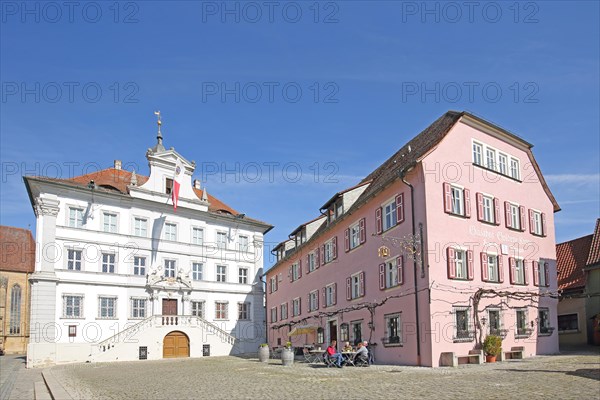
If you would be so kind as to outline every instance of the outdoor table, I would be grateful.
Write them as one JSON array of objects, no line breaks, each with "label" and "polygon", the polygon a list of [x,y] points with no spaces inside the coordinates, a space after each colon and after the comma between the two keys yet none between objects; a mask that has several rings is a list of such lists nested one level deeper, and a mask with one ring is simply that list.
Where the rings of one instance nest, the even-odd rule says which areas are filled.
[{"label": "outdoor table", "polygon": [[358,353],[354,351],[350,351],[352,352],[343,352],[341,353],[344,359],[344,362],[347,364],[345,365],[350,365],[355,366],[354,361],[354,356]]},{"label": "outdoor table", "polygon": [[322,360],[322,356],[325,351],[326,350],[316,350],[312,349],[314,350],[309,350],[310,355],[311,353],[312,358],[311,362],[314,363],[320,363]]}]

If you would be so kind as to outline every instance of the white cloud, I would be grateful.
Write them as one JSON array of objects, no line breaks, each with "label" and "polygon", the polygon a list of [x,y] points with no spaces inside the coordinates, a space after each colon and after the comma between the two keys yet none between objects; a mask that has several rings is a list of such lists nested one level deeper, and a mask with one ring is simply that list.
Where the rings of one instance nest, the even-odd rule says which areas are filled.
[{"label": "white cloud", "polygon": [[558,185],[562,184],[583,186],[592,185],[596,186],[600,185],[600,174],[552,174],[544,176],[549,184],[554,184]]}]

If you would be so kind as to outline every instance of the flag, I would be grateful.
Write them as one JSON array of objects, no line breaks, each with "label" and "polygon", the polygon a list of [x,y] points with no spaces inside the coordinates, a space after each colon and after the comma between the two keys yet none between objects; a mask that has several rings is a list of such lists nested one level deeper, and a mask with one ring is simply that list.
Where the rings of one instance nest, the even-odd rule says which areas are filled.
[{"label": "flag", "polygon": [[179,196],[179,192],[180,186],[184,176],[184,170],[185,172],[184,166],[179,158],[176,163],[175,170],[174,179],[173,177],[172,200],[175,211],[177,208],[178,200]]}]

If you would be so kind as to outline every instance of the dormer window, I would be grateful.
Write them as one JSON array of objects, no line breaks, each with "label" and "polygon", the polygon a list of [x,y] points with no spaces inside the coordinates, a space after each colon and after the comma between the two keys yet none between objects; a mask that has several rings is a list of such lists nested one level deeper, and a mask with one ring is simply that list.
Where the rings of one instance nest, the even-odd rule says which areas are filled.
[{"label": "dormer window", "polygon": [[173,183],[173,179],[171,178],[166,178],[165,181],[165,192],[166,194],[170,194],[172,193]]},{"label": "dormer window", "polygon": [[343,204],[342,199],[340,199],[334,203],[329,207],[328,212],[328,222],[330,223],[341,217],[344,211],[343,208]]}]

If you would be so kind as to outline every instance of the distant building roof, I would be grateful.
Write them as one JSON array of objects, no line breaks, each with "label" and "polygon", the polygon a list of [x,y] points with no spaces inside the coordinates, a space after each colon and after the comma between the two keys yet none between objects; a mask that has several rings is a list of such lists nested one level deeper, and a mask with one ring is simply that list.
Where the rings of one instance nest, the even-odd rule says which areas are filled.
[{"label": "distant building roof", "polygon": [[6,226],[0,226],[0,270],[2,271],[34,273],[35,267],[35,242],[32,234],[30,230],[21,228]]},{"label": "distant building roof", "polygon": [[562,243],[556,244],[557,260],[558,284],[559,290],[572,290],[585,288],[586,280],[585,268],[600,264],[600,219],[597,219],[594,233],[586,236],[575,239]]}]

